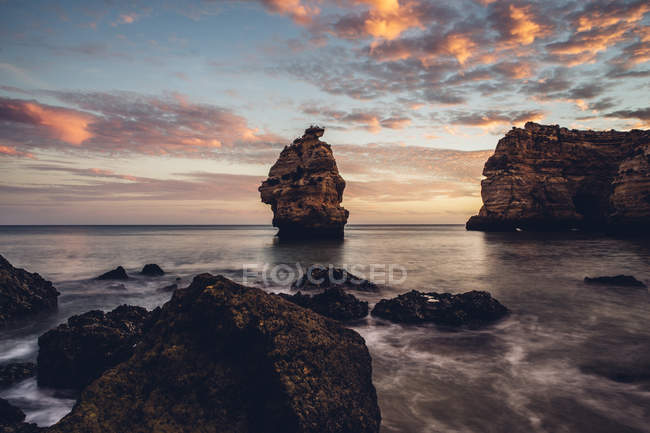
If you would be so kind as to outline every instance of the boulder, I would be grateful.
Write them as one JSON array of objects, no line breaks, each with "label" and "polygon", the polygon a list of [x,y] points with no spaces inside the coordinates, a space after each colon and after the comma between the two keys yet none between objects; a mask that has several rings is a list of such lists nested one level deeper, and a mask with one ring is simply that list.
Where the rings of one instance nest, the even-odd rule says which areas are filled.
[{"label": "boulder", "polygon": [[143,275],[148,276],[160,276],[164,275],[165,272],[156,264],[146,264],[143,268],[140,273]]},{"label": "boulder", "polygon": [[98,280],[125,280],[129,279],[129,278],[125,270],[122,266],[119,266],[115,269],[107,272],[95,278]]},{"label": "boulder", "polygon": [[591,278],[586,276],[583,281],[588,284],[601,285],[613,286],[628,287],[632,287],[645,288],[646,285],[632,276],[622,275],[618,275],[614,276],[604,276]]},{"label": "boulder", "polygon": [[0,389],[5,388],[22,381],[30,377],[34,376],[36,368],[35,364],[30,362],[25,363],[13,363],[0,366]]},{"label": "boulder", "polygon": [[40,312],[56,310],[59,293],[54,287],[51,282],[44,279],[37,273],[31,273],[23,269],[14,268],[4,257],[0,256],[0,329],[8,323],[16,319],[32,315]]},{"label": "boulder", "polygon": [[292,284],[292,288],[299,290],[321,290],[334,287],[342,287],[359,291],[374,292],[378,290],[378,286],[370,281],[360,278],[350,273],[345,269],[329,267],[310,267],[305,273]]},{"label": "boulder", "polygon": [[305,295],[300,292],[293,295],[284,294],[280,294],[283,298],[303,307],[308,308],[324,316],[337,320],[349,320],[360,319],[367,316],[368,312],[368,302],[361,301],[354,296],[345,292],[341,287],[335,287],[326,290],[322,293],[313,296]]},{"label": "boulder", "polygon": [[371,313],[374,316],[400,323],[418,324],[425,323],[432,323],[443,326],[467,326],[473,328],[479,327],[501,319],[508,314],[508,309],[491,296],[487,291],[472,291],[460,294],[440,293],[433,292],[425,293],[414,290],[389,300],[383,299],[375,305]]},{"label": "boulder", "polygon": [[478,215],[471,217],[465,226],[469,230],[498,231],[512,231],[519,229],[536,231],[567,230],[571,229],[648,232],[650,227],[650,131],[633,130],[628,132],[571,130],[554,125],[544,125],[528,122],[524,128],[513,128],[498,143],[494,153],[486,162],[483,173],[485,179],[481,182],[483,205]]},{"label": "boulder", "polygon": [[330,145],[319,140],[325,130],[318,127],[311,127],[305,131],[303,136],[284,148],[277,161],[270,170],[268,178],[259,186],[262,202],[270,205],[274,215],[273,226],[279,228],[278,237],[286,239],[327,238],[331,239],[343,237],[345,224],[350,213],[341,206],[345,182],[339,173]]},{"label": "boulder", "polygon": [[43,334],[38,340],[39,349],[37,367],[38,385],[59,388],[81,389],[109,369],[129,358],[133,352],[133,346],[140,341],[148,314],[145,308],[123,305],[108,313],[97,310],[70,317],[67,322]]},{"label": "boulder", "polygon": [[204,274],[195,278],[189,287],[175,291],[173,297],[156,314],[152,326],[129,360],[108,371],[84,390],[73,410],[47,432],[228,432],[304,433],[350,432],[379,432],[380,416],[375,389],[372,383],[371,360],[363,339],[360,335],[336,322],[262,290],[241,286],[223,277]]}]

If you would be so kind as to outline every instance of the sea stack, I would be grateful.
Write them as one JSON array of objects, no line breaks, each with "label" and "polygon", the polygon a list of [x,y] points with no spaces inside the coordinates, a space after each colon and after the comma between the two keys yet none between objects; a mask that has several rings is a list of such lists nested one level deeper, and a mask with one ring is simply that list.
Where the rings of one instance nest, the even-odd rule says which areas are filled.
[{"label": "sea stack", "polygon": [[517,229],[537,231],[568,230],[648,232],[650,225],[650,130],[633,130],[628,132],[571,130],[554,125],[541,125],[530,122],[523,128],[513,128],[498,142],[495,152],[486,162],[483,173],[485,179],[481,182],[483,205],[478,215],[471,217],[465,226],[469,230],[496,231],[513,231]]},{"label": "sea stack", "polygon": [[306,130],[303,136],[284,148],[276,162],[270,170],[268,178],[259,186],[262,202],[270,205],[274,214],[273,226],[279,228],[278,237],[288,239],[330,238],[342,238],[349,212],[340,205],[346,183],[339,173],[330,145],[320,140],[324,133],[324,128],[312,126]]}]

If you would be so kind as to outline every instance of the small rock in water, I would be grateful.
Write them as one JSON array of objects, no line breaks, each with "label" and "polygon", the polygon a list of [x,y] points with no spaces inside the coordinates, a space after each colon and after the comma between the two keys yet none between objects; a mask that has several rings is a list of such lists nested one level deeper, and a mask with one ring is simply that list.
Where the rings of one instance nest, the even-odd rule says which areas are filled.
[{"label": "small rock in water", "polygon": [[294,295],[280,294],[283,298],[303,307],[308,308],[322,315],[338,320],[347,320],[360,319],[368,315],[368,302],[358,300],[354,295],[348,294],[340,287],[334,287],[326,290],[322,293],[313,296],[305,295],[300,292]]},{"label": "small rock in water", "polygon": [[374,316],[386,319],[394,322],[415,324],[426,323],[432,323],[444,326],[461,326],[478,327],[499,320],[508,314],[508,309],[491,296],[487,291],[472,291],[455,295],[448,293],[439,294],[435,292],[425,293],[414,290],[392,299],[383,299],[377,303],[371,313]]},{"label": "small rock in water", "polygon": [[119,291],[127,290],[126,286],[123,284],[115,284],[107,287],[107,289],[112,290],[121,290]]},{"label": "small rock in water", "polygon": [[38,340],[39,350],[37,366],[37,378],[39,385],[61,388],[82,388],[98,377],[106,370],[129,358],[133,351],[133,347],[141,338],[144,326],[149,314],[145,308],[123,305],[108,313],[97,310],[70,317],[67,322],[43,334]]},{"label": "small rock in water", "polygon": [[98,280],[126,280],[129,278],[125,270],[122,266],[118,266],[116,269],[112,270],[101,275],[96,278]]},{"label": "small rock in water", "polygon": [[156,264],[146,264],[140,273],[143,275],[148,276],[160,276],[164,275],[165,272]]},{"label": "small rock in water", "polygon": [[335,287],[343,287],[349,289],[361,291],[374,292],[378,290],[377,284],[358,277],[341,268],[319,267],[313,267],[306,273],[292,284],[292,288],[298,290],[320,290]]},{"label": "small rock in water", "polygon": [[34,376],[36,367],[34,363],[29,362],[27,363],[14,363],[0,366],[0,389],[5,388],[30,377]]},{"label": "small rock in water", "polygon": [[646,285],[632,276],[622,275],[618,275],[616,276],[604,276],[592,278],[588,277],[584,277],[584,282],[588,284],[607,285],[613,286],[630,287],[634,287],[645,288]]}]

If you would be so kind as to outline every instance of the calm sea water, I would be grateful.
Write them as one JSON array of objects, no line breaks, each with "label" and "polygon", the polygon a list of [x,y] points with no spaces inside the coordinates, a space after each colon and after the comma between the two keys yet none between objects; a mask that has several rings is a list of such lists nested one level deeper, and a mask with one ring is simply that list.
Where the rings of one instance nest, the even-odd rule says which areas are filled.
[{"label": "calm sea water", "polygon": [[[384,288],[380,294],[357,294],[371,303],[412,289],[460,292],[476,289],[488,290],[514,313],[506,320],[484,330],[449,332],[430,326],[402,326],[371,318],[350,325],[365,338],[373,358],[374,379],[383,416],[382,432],[650,432],[650,383],[622,383],[589,373],[589,365],[648,370],[650,343],[650,299],[647,291],[586,286],[582,281],[585,276],[630,274],[650,284],[650,242],[646,239],[620,239],[577,233],[564,234],[496,233],[466,232],[462,226],[350,226],[343,242],[278,243],[270,227],[243,226],[121,227],[0,227],[0,253],[16,266],[36,272],[53,281],[61,293],[58,313],[33,320],[0,333],[0,363],[36,359],[38,336],[71,315],[94,309],[110,310],[123,302],[152,308],[165,302],[171,294],[156,291],[180,278],[183,287],[199,272],[221,273],[241,283],[245,264],[272,271],[274,265],[285,264],[284,271],[314,263],[367,266],[396,264],[406,269],[407,279]],[[56,422],[70,410],[75,401],[65,392],[37,388],[33,378],[0,393],[26,411],[29,420],[43,426]],[[120,265],[135,274],[146,263],[157,263],[169,273],[161,278],[135,278],[124,283],[126,291],[109,287],[116,283],[92,281],[92,277]],[[268,291],[288,291],[288,283],[265,286]],[[268,273],[249,279],[250,285],[263,285]]]}]

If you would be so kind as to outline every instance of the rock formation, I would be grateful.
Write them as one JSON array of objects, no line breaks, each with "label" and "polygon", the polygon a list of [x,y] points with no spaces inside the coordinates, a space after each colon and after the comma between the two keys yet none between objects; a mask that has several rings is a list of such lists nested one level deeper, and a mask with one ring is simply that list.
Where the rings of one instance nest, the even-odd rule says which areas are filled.
[{"label": "rock formation", "polygon": [[618,275],[614,276],[603,276],[591,278],[586,276],[583,281],[588,284],[611,286],[645,288],[646,286],[643,282],[636,279],[635,277],[627,275]]},{"label": "rock formation", "polygon": [[472,291],[455,295],[447,293],[440,294],[435,292],[425,293],[414,290],[389,300],[383,299],[377,303],[371,313],[374,316],[400,323],[408,323],[412,324],[431,323],[444,326],[466,326],[474,328],[499,320],[508,314],[508,309],[491,296],[488,292],[480,291]]},{"label": "rock formation", "polygon": [[318,139],[324,134],[324,128],[312,127],[305,131],[303,136],[284,148],[277,161],[270,170],[268,178],[259,186],[262,202],[270,205],[274,214],[273,226],[280,228],[278,234],[281,238],[342,238],[349,212],[341,206],[345,182],[339,173],[330,145]]},{"label": "rock formation", "polygon": [[24,422],[25,416],[24,412],[20,409],[14,406],[5,399],[0,398],[0,433],[36,433],[42,430],[34,424],[29,424]]},{"label": "rock formation", "polygon": [[153,313],[152,324],[130,358],[91,383],[82,393],[72,412],[47,431],[59,433],[70,432],[226,432],[307,433],[350,432],[362,433],[379,431],[380,415],[375,389],[372,383],[371,359],[362,337],[339,323],[259,289],[241,286],[223,277],[204,274],[196,277],[188,288],[176,290],[171,300]]},{"label": "rock formation", "polygon": [[478,215],[470,218],[466,225],[469,230],[501,231],[524,230],[563,230],[572,229],[626,231],[648,231],[650,227],[650,131],[633,130],[628,132],[608,131],[580,131],[528,122],[524,129],[514,128],[500,140],[494,153],[485,164],[481,191],[483,206]]},{"label": "rock formation", "polygon": [[350,273],[345,269],[329,267],[323,267],[313,266],[308,269],[306,273],[299,278],[292,284],[292,288],[299,290],[322,290],[327,288],[340,287],[354,290],[371,292],[378,291],[378,286],[374,283],[368,280],[356,276]]},{"label": "rock formation", "polygon": [[5,258],[0,255],[0,329],[12,320],[44,311],[49,311],[57,309],[57,298],[59,294],[50,281],[44,280],[39,274],[27,272],[23,269],[14,268]]},{"label": "rock formation", "polygon": [[37,378],[39,385],[52,387],[81,389],[109,369],[129,358],[133,352],[133,347],[142,337],[143,329],[149,314],[145,308],[123,305],[108,313],[97,310],[70,317],[67,322],[43,334],[38,340],[39,348],[37,368],[38,372]]},{"label": "rock formation", "polygon": [[155,277],[156,276],[161,276],[165,273],[159,265],[155,264],[146,264],[140,272],[142,275]]},{"label": "rock formation", "polygon": [[326,290],[322,293],[313,296],[305,295],[300,292],[293,295],[284,294],[280,294],[283,298],[303,307],[308,308],[324,316],[337,320],[347,320],[360,319],[368,315],[368,302],[361,301],[351,294],[346,293],[341,287],[334,287]]},{"label": "rock formation", "polygon": [[6,388],[12,385],[28,378],[34,376],[36,368],[35,364],[30,362],[25,363],[14,363],[0,366],[0,389]]},{"label": "rock formation", "polygon": [[125,280],[129,279],[129,278],[125,270],[122,266],[118,266],[118,267],[101,275],[95,278],[98,280]]}]

